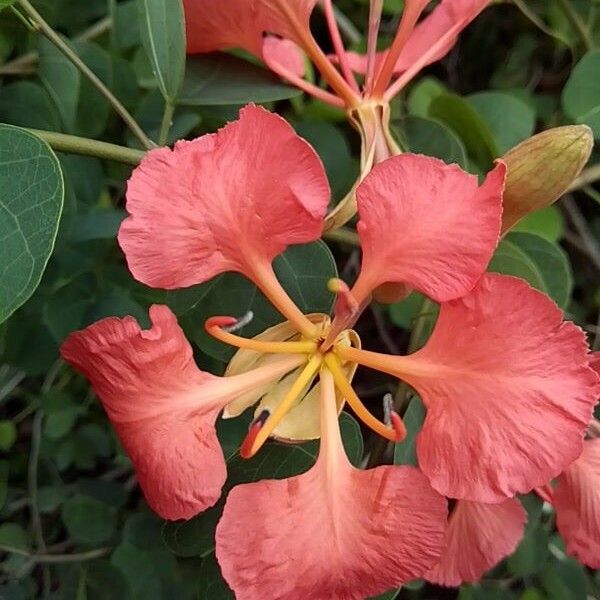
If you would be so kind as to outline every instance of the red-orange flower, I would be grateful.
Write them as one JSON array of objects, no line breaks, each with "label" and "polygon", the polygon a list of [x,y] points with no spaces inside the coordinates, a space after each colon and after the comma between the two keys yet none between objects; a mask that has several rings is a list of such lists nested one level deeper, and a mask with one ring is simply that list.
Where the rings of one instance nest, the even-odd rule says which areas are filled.
[{"label": "red-orange flower", "polygon": [[[558,476],[582,451],[583,438],[599,389],[582,331],[565,321],[554,302],[519,279],[483,273],[499,238],[504,165],[499,163],[480,187],[473,177],[437,160],[410,154],[389,158],[369,174],[356,190],[361,220],[358,228],[364,252],[362,271],[353,289],[337,279],[330,284],[340,295],[333,324],[326,315],[305,316],[289,297],[273,273],[272,260],[290,245],[319,239],[330,190],[319,157],[281,118],[255,106],[247,106],[236,121],[215,134],[148,153],[129,181],[126,207],[129,214],[118,235],[132,273],[147,284],[169,288],[192,286],[226,271],[238,271],[255,283],[289,322],[282,329],[248,340],[235,334],[235,317],[216,315],[206,320],[205,329],[219,340],[257,355],[242,372],[220,378],[198,370],[176,320],[167,307],[151,308],[152,329],[143,332],[133,319],[106,319],[66,339],[62,355],[90,379],[133,462],[148,503],[166,519],[187,518],[217,501],[226,470],[213,425],[218,414],[237,400],[246,407],[271,394],[253,422],[239,453],[252,457],[286,418],[309,418],[320,412],[320,455],[312,470],[285,481],[260,481],[236,488],[229,496],[217,533],[217,556],[227,580],[240,598],[327,597],[363,598],[423,575],[439,564],[449,581],[472,578],[511,549],[519,525],[497,547],[489,548],[470,570],[459,564],[448,565],[442,553],[446,519],[445,495],[462,500],[445,535],[451,542],[473,515],[502,513],[502,505],[518,522],[519,508],[506,500]],[[362,472],[349,465],[342,446],[336,417],[345,399],[367,426],[390,440],[400,441],[406,433],[400,416],[390,409],[382,422],[366,409],[347,378],[357,363],[394,375],[417,389],[427,408],[427,418],[416,442],[421,473],[411,468],[388,466]],[[441,303],[440,316],[429,342],[410,356],[390,356],[361,350],[351,328],[379,285],[391,282],[406,289],[416,287]],[[474,508],[473,502],[499,503],[499,508]],[[467,538],[471,547],[487,543],[472,534]],[[311,391],[318,377],[319,402]],[[244,524],[245,535],[232,537]]]}]

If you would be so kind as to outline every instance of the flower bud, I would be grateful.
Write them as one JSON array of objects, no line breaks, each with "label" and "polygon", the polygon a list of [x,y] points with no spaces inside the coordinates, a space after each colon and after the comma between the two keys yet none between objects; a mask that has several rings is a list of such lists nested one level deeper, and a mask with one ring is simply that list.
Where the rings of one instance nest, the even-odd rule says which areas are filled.
[{"label": "flower bud", "polygon": [[516,223],[529,213],[547,207],[557,200],[568,188],[581,171],[589,158],[593,147],[593,136],[590,128],[584,125],[574,125],[554,128],[531,137],[510,150],[501,158],[507,164],[507,176],[503,202],[502,235],[506,234]]}]

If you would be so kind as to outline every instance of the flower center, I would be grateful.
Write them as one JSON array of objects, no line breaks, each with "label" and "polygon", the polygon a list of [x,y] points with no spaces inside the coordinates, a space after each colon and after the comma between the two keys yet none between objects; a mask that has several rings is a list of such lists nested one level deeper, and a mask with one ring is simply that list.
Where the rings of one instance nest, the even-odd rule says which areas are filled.
[{"label": "flower center", "polygon": [[[358,339],[352,330],[344,330],[335,336],[333,343],[326,343],[331,335],[331,323],[328,317],[324,316],[314,324],[314,332],[309,336],[297,333],[292,339],[281,341],[271,341],[243,338],[232,332],[246,324],[247,320],[224,316],[216,316],[208,319],[205,324],[206,331],[215,338],[234,347],[264,353],[301,354],[306,356],[306,363],[274,411],[263,410],[254,420],[240,449],[240,455],[246,459],[254,456],[286,415],[306,394],[317,374],[324,369],[330,372],[336,387],[343,401],[347,401],[356,415],[369,427],[381,435],[392,441],[400,441],[405,437],[406,431],[400,418],[393,410],[387,411],[388,419],[384,423],[372,415],[359,398],[353,389],[346,373],[348,362],[342,356],[343,349],[356,348]],[[351,296],[346,285],[338,280],[333,280],[329,287],[348,303],[351,310],[358,310],[352,303]]]}]

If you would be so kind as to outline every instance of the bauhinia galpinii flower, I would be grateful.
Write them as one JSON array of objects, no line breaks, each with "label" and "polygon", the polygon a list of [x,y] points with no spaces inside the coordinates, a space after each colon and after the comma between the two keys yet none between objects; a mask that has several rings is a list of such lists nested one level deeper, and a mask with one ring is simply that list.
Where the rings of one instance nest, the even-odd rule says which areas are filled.
[{"label": "bauhinia galpinii flower", "polygon": [[[431,0],[406,0],[397,30],[389,48],[382,52],[376,52],[384,0],[370,0],[370,8],[366,56],[346,51],[336,22],[332,0],[324,0],[322,4],[331,40],[335,53],[327,56],[312,36],[309,20],[318,0],[184,0],[188,53],[201,53],[240,47],[263,61],[271,70],[293,85],[325,103],[344,109],[350,121],[362,137],[361,180],[376,163],[401,152],[389,129],[390,103],[422,69],[444,57],[456,43],[459,34],[490,4],[491,0],[442,0],[429,14],[419,21]],[[327,216],[324,226],[326,230],[338,228],[356,213],[355,189]],[[323,89],[305,78],[305,57],[314,64],[329,89]]]},{"label": "bauhinia galpinii flower", "polygon": [[[550,299],[518,278],[484,272],[500,237],[505,165],[499,161],[480,186],[476,177],[433,158],[409,153],[391,157],[376,165],[357,188],[358,232],[362,248],[361,272],[353,288],[334,278],[329,287],[338,293],[333,320],[326,315],[304,315],[285,292],[273,271],[272,261],[289,246],[319,239],[331,194],[318,154],[281,118],[251,104],[240,111],[240,118],[213,134],[149,152],[128,182],[127,213],[118,236],[134,278],[153,287],[173,289],[199,284],[230,270],[248,277],[278,309],[286,321],[251,340],[237,335],[238,315],[209,315],[204,327],[214,337],[239,349],[223,377],[198,370],[190,347],[168,306],[151,307],[152,328],[143,331],[133,318],[108,318],[70,336],[62,346],[62,356],[89,378],[134,465],[141,488],[150,506],[165,519],[188,519],[218,502],[227,470],[214,425],[221,411],[229,419],[255,404],[255,416],[239,454],[252,458],[269,438],[320,439],[319,455],[311,470],[291,478],[238,485],[229,493],[216,532],[216,556],[226,581],[241,599],[361,599],[423,576],[451,585],[476,578],[515,547],[522,533],[526,515],[515,496],[546,484],[582,456],[584,436],[600,391],[583,332],[568,321]],[[362,471],[348,462],[337,418],[345,402],[366,425],[391,441],[401,441],[406,433],[401,417],[389,407],[382,421],[369,412],[350,384],[356,366],[373,368],[410,384],[422,398],[428,412],[416,443],[419,467],[385,465]],[[418,290],[440,305],[440,316],[425,347],[404,357],[363,350],[352,328],[377,288],[387,284]],[[449,521],[446,497],[455,499]]]}]

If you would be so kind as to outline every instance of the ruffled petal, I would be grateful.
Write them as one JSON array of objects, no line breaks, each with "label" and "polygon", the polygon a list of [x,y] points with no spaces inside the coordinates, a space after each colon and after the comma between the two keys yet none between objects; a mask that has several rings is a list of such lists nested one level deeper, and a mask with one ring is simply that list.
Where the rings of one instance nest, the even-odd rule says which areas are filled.
[{"label": "ruffled petal", "polygon": [[133,317],[105,319],[69,336],[61,348],[62,357],[89,379],[135,468],[140,485],[151,508],[165,519],[187,519],[214,504],[219,497],[226,477],[225,461],[215,432],[214,423],[219,411],[229,402],[240,394],[272,377],[276,377],[296,366],[289,360],[275,367],[252,372],[238,378],[221,378],[199,370],[194,363],[192,350],[169,307],[156,305],[150,308],[152,327],[143,331]]},{"label": "ruffled petal", "polygon": [[[335,440],[333,434],[324,435],[320,455],[314,467],[304,474],[284,480],[269,480],[238,486],[230,492],[216,532],[216,553],[223,575],[240,600],[287,599],[320,600],[327,598],[358,600],[383,592],[421,575],[439,559],[444,533],[446,513],[446,500],[431,489],[425,477],[412,467],[383,466],[365,472],[352,467],[345,456],[338,430]],[[329,395],[329,409],[337,429],[334,392],[331,379],[321,382]]]},{"label": "ruffled petal", "polygon": [[261,59],[262,55],[263,33],[271,33],[297,42],[301,41],[296,29],[292,24],[288,14],[292,15],[303,31],[309,32],[309,19],[317,0],[285,0],[289,13],[282,9],[280,0],[229,0],[222,2],[203,0],[184,0],[187,46],[188,53],[202,53],[233,48],[242,48]]},{"label": "ruffled petal", "polygon": [[557,517],[557,527],[566,544],[568,553],[574,556],[592,569],[600,569],[600,438],[585,440],[583,452],[579,458],[558,478],[558,484],[554,492],[553,501]]},{"label": "ruffled petal", "polygon": [[360,219],[357,227],[363,252],[361,273],[352,291],[358,302],[362,303],[377,286],[388,282],[408,284],[437,301],[447,301],[463,295],[471,289],[483,273],[497,244],[500,230],[502,194],[505,176],[505,165],[499,162],[479,188],[476,177],[463,171],[456,165],[447,165],[440,160],[420,155],[404,154],[389,159],[377,165],[357,188],[357,200]]},{"label": "ruffled petal", "polygon": [[550,299],[520,279],[487,273],[474,290],[464,298],[442,305],[439,319],[430,340],[423,349],[404,359],[410,372],[402,377],[419,391],[427,408],[426,420],[417,440],[418,463],[436,490],[448,496],[484,502],[497,502],[545,483],[560,473],[581,453],[584,433],[600,390],[597,376],[588,365],[587,343],[583,332],[572,323],[563,321],[562,312]]},{"label": "ruffled petal", "polygon": [[484,573],[513,552],[523,535],[527,514],[517,499],[509,499],[499,504],[486,504],[459,500],[449,518],[445,539],[445,548],[440,562],[425,575],[425,579],[439,585],[456,587],[465,582],[472,582],[480,580]]},{"label": "ruffled petal", "polygon": [[323,217],[327,208],[330,192],[323,165],[314,150],[280,117],[254,105],[241,109],[239,120],[232,122],[215,134],[206,135],[193,141],[178,142],[173,150],[163,148],[150,151],[136,169],[128,183],[126,206],[129,216],[121,226],[118,238],[132,273],[140,281],[150,286],[170,289],[189,286],[206,281],[225,271],[238,271],[256,281],[258,269],[263,269],[289,245],[310,242],[320,238]]}]

